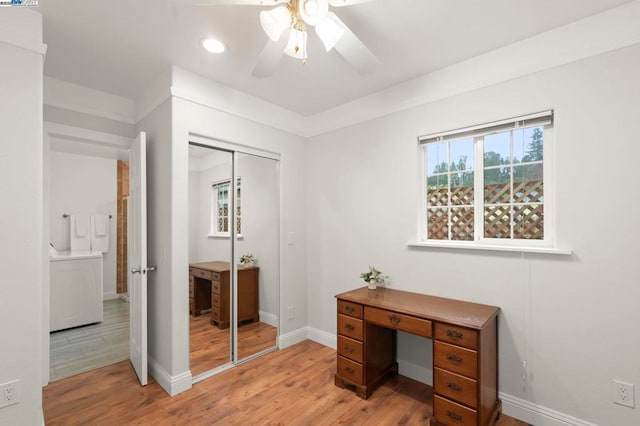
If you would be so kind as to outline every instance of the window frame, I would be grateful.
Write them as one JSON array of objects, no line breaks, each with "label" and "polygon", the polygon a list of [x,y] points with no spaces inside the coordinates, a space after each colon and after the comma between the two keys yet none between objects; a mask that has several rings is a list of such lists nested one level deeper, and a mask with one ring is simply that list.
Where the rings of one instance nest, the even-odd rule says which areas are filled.
[{"label": "window frame", "polygon": [[[210,213],[209,215],[210,223],[208,238],[230,238],[231,233],[229,228],[227,232],[217,230],[217,225],[219,217],[218,208],[218,197],[219,191],[216,189],[224,185],[229,185],[229,195],[228,204],[231,205],[231,183],[232,179],[224,179],[217,181],[211,182],[210,186],[211,190]],[[240,196],[236,196],[236,202],[234,203],[236,208],[241,206],[240,202],[241,198],[241,177],[237,176],[237,184],[234,190],[240,190]],[[233,219],[231,208],[229,208],[229,212],[231,213],[228,218],[228,226],[231,227],[237,222],[231,219]],[[243,237],[241,233],[236,233],[237,239],[242,239]],[[243,216],[240,213],[240,218]]]},{"label": "window frame", "polygon": [[[555,210],[554,195],[555,191],[554,160],[555,145],[554,136],[553,110],[538,113],[431,135],[418,137],[419,169],[419,196],[418,233],[416,242],[412,242],[409,246],[499,250],[506,251],[523,251],[548,253],[571,254],[570,250],[560,249],[555,246]],[[484,191],[484,149],[485,137],[488,135],[532,127],[543,127],[543,172],[544,200],[542,204],[544,209],[543,239],[484,238],[484,212],[485,208]],[[473,139],[474,214],[474,240],[450,240],[428,239],[428,213],[426,149],[429,143],[458,140],[466,138]],[[527,119],[540,119],[540,117],[549,117],[549,122],[526,124]],[[447,160],[451,165],[449,146]],[[510,200],[509,205],[521,205]],[[503,127],[495,132],[490,129]],[[508,128],[509,123],[515,124],[512,128]],[[510,178],[513,186],[513,171]],[[507,167],[514,168],[511,162]],[[447,203],[448,209],[453,206]],[[513,135],[510,142],[513,144]]]}]

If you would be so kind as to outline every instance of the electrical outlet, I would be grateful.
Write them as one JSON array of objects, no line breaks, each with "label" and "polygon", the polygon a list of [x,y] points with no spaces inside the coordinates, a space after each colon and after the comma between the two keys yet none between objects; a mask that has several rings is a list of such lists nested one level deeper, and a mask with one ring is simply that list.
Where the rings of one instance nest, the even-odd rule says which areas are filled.
[{"label": "electrical outlet", "polygon": [[288,306],[287,310],[288,314],[288,318],[289,320],[294,319],[294,307],[292,306]]},{"label": "electrical outlet", "polygon": [[20,380],[14,380],[0,385],[0,407],[3,407],[19,403],[20,401]]},{"label": "electrical outlet", "polygon": [[622,405],[633,407],[635,406],[634,386],[633,384],[625,383],[620,381],[614,380],[613,383],[613,402]]}]

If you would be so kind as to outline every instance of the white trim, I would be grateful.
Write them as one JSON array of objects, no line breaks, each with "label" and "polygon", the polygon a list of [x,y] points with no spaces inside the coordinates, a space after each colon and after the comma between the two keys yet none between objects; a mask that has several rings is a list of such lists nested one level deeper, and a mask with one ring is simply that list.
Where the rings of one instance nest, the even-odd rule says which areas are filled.
[{"label": "white trim", "polygon": [[50,106],[90,115],[129,124],[136,124],[135,115],[135,105],[133,100],[53,78],[44,75],[44,104]]},{"label": "white trim", "polygon": [[103,301],[110,300],[119,299],[119,295],[114,291],[112,292],[103,292]]},{"label": "white trim", "polygon": [[503,412],[508,415],[537,426],[565,426],[569,425],[576,426],[597,426],[596,424],[582,420],[534,403],[500,392],[498,397],[502,400],[503,406]]},{"label": "white trim", "polygon": [[106,145],[127,150],[130,148],[133,139],[131,138],[110,133],[103,132],[51,122],[44,121],[45,130],[50,136],[73,141],[81,140],[101,145]]},{"label": "white trim", "polygon": [[193,381],[192,376],[190,371],[188,371],[172,376],[158,363],[150,356],[148,354],[148,372],[169,395],[173,396],[185,391],[191,389]]},{"label": "white trim", "polygon": [[259,318],[260,322],[270,325],[277,328],[279,325],[278,317],[277,315],[260,310],[259,313]]},{"label": "white trim", "polygon": [[513,245],[493,245],[465,242],[441,241],[443,242],[429,241],[417,241],[415,242],[409,242],[407,246],[417,248],[438,248],[459,250],[457,249],[472,250],[501,251],[510,252],[520,252],[546,254],[563,255],[572,255],[572,249],[564,249],[548,247],[528,247]]},{"label": "white trim", "polygon": [[38,40],[22,37],[18,34],[14,33],[3,28],[0,28],[0,42],[2,42],[43,56],[46,56],[47,49],[47,45]]},{"label": "white trim", "polygon": [[307,339],[308,331],[308,327],[303,327],[285,334],[279,336],[279,348],[282,349],[296,344],[302,342]]},{"label": "white trim", "polygon": [[335,334],[329,333],[319,329],[314,328],[309,326],[307,329],[307,338],[313,341],[329,347],[333,349],[337,349],[337,338]]}]

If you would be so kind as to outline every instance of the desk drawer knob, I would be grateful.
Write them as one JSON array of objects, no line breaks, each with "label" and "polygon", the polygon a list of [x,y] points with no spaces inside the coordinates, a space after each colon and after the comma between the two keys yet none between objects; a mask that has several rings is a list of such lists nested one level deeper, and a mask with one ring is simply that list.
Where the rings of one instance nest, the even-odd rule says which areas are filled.
[{"label": "desk drawer knob", "polygon": [[396,325],[400,323],[401,322],[401,318],[394,314],[390,315],[388,317],[391,323]]},{"label": "desk drawer knob", "polygon": [[446,359],[453,363],[454,363],[458,364],[462,362],[462,358],[453,354],[449,353],[446,354]]},{"label": "desk drawer knob", "polygon": [[448,410],[446,412],[448,417],[456,421],[461,421],[463,416],[455,412]]},{"label": "desk drawer knob", "polygon": [[349,313],[352,313],[356,310],[351,306],[346,306],[345,309],[345,311]]},{"label": "desk drawer knob", "polygon": [[352,374],[356,371],[351,367],[347,366],[344,367],[345,371],[347,371],[347,372]]},{"label": "desk drawer knob", "polygon": [[355,328],[355,326],[353,324],[347,323],[346,322],[345,327],[346,329],[350,330],[354,330]]},{"label": "desk drawer knob", "polygon": [[454,330],[448,329],[446,333],[447,336],[454,340],[458,340],[462,338],[463,336],[463,334],[459,332]]},{"label": "desk drawer knob", "polygon": [[461,392],[463,388],[462,387],[462,386],[456,383],[451,382],[447,382],[446,386],[450,389],[455,392]]},{"label": "desk drawer knob", "polygon": [[345,345],[345,351],[350,352],[348,353],[353,353],[354,351],[354,347],[350,345],[346,344],[348,345]]}]

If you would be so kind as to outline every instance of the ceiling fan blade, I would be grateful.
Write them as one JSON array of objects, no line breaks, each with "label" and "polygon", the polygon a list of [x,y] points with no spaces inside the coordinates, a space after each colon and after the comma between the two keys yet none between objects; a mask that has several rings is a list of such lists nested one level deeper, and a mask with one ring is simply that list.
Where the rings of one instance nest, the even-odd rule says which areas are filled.
[{"label": "ceiling fan blade", "polygon": [[198,6],[208,6],[231,5],[248,5],[269,6],[273,6],[284,3],[288,3],[289,0],[193,0],[193,3]]},{"label": "ceiling fan blade", "polygon": [[334,16],[338,23],[344,28],[345,32],[335,46],[334,49],[361,74],[369,74],[375,69],[380,62],[378,59],[353,32],[334,14]]},{"label": "ceiling fan blade", "polygon": [[259,78],[264,78],[272,75],[279,64],[284,54],[284,49],[288,39],[288,37],[280,37],[280,39],[276,42],[269,39],[259,55],[257,63],[252,72],[252,76]]},{"label": "ceiling fan blade", "polygon": [[364,3],[370,2],[375,0],[329,0],[329,4],[334,7],[338,7],[347,6]]}]

